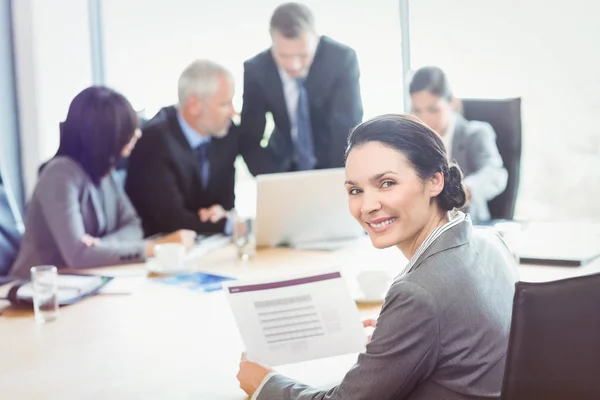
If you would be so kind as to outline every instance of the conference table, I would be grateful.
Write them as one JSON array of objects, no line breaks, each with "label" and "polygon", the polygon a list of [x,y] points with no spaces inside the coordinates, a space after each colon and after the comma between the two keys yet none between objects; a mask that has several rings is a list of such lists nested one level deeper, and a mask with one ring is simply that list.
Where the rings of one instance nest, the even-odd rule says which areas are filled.
[{"label": "conference table", "polygon": [[[146,263],[85,270],[79,272],[110,275],[123,279],[138,279],[139,286],[130,294],[99,294],[72,305],[61,308],[57,320],[41,325],[36,323],[31,310],[5,308],[0,318],[0,336],[2,343],[0,354],[0,398],[8,400],[35,399],[245,399],[245,394],[238,386],[236,376],[243,345],[223,291],[202,293],[157,282],[152,274],[148,274]],[[362,269],[388,269],[392,273],[400,271],[406,261],[398,249],[374,250],[365,238],[346,248],[336,251],[303,251],[286,248],[259,249],[255,257],[245,261],[238,259],[235,248],[230,244],[188,260],[190,270],[218,273],[242,279],[257,279],[338,269],[342,271],[352,293],[356,290],[355,277]],[[331,386],[340,380],[356,358],[354,354],[278,367],[279,372],[319,387]],[[600,272],[600,259],[579,268],[521,265],[518,270],[522,281],[546,281]],[[377,317],[381,304],[358,304],[362,318]]]}]

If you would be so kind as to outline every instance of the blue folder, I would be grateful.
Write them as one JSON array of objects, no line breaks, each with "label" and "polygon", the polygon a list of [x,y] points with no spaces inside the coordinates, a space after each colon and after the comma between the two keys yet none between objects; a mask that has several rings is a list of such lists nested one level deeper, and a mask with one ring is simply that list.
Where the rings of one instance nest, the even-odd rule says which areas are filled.
[{"label": "blue folder", "polygon": [[154,278],[154,281],[166,284],[183,287],[187,289],[199,292],[210,292],[217,291],[222,289],[222,283],[225,281],[234,280],[234,278],[226,276],[212,274],[200,272],[196,272],[188,274],[168,276],[166,277]]}]

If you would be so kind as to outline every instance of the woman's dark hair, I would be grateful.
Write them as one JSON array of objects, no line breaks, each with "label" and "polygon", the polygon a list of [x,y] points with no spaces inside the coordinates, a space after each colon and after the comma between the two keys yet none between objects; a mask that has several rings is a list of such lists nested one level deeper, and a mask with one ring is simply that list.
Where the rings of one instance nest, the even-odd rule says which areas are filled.
[{"label": "woman's dark hair", "polygon": [[462,182],[462,173],[459,167],[454,163],[449,163],[443,142],[435,132],[416,118],[408,115],[387,114],[379,116],[364,122],[353,129],[348,138],[348,143],[346,151],[346,158],[353,148],[358,147],[370,142],[378,142],[401,153],[416,171],[421,180],[430,179],[436,172],[441,172],[444,177],[444,187],[441,193],[436,197],[440,208],[447,211],[462,207],[466,200],[466,194]]},{"label": "woman's dark hair", "polygon": [[428,66],[417,70],[413,76],[409,86],[409,94],[413,94],[418,92],[425,91],[440,97],[448,101],[451,101],[453,97],[452,91],[446,75],[440,67]]},{"label": "woman's dark hair", "polygon": [[71,102],[66,120],[60,124],[60,143],[59,148],[55,156],[67,156],[78,162],[96,185],[105,176],[116,163],[121,155],[122,150],[131,139],[138,125],[138,118],[130,103],[123,95],[109,88],[98,86],[93,86],[83,90]]}]

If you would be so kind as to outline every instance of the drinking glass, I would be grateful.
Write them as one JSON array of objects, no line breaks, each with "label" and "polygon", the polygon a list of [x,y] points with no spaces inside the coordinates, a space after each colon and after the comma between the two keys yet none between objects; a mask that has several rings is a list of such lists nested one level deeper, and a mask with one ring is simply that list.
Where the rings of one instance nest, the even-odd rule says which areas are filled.
[{"label": "drinking glass", "polygon": [[239,216],[236,212],[232,212],[232,240],[236,247],[238,257],[243,260],[247,260],[253,257],[256,253],[255,226],[255,222],[253,218]]},{"label": "drinking glass", "polygon": [[38,323],[43,324],[47,322],[53,321],[57,318],[58,312],[58,275],[56,266],[46,265],[31,267],[30,271],[31,275],[31,282],[33,290],[33,299],[35,319]]}]

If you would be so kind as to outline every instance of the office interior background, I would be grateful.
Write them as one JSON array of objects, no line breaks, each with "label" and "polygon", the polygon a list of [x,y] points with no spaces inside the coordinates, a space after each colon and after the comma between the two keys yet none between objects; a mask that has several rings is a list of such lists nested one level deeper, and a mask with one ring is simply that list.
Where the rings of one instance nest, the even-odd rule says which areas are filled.
[{"label": "office interior background", "polygon": [[[520,183],[515,218],[521,220],[565,220],[600,221],[600,133],[598,118],[600,107],[600,54],[596,51],[600,28],[600,4],[581,0],[553,3],[540,0],[403,0],[305,0],[316,16],[318,31],[353,47],[359,58],[365,119],[383,113],[405,112],[409,106],[404,100],[407,81],[406,66],[438,65],[447,72],[457,97],[472,98],[522,97],[523,148]],[[65,118],[70,100],[87,85],[103,83],[125,94],[136,108],[150,118],[160,107],[175,103],[178,73],[194,58],[210,58],[230,68],[236,80],[235,108],[241,111],[243,61],[269,46],[268,20],[279,0],[225,0],[209,3],[195,0],[52,0],[1,0],[0,13],[0,138],[0,168],[14,190],[21,209],[35,186],[38,166],[54,154],[58,144],[58,123]],[[238,181],[251,180],[240,162]]]}]

